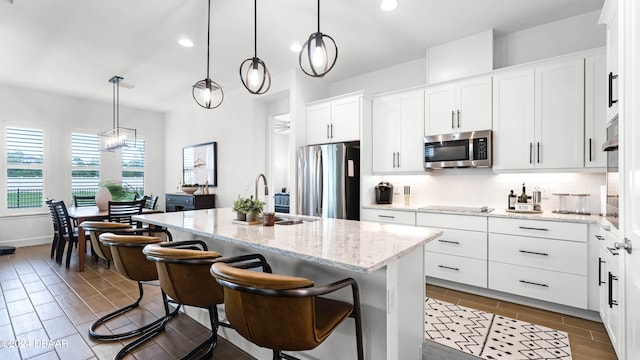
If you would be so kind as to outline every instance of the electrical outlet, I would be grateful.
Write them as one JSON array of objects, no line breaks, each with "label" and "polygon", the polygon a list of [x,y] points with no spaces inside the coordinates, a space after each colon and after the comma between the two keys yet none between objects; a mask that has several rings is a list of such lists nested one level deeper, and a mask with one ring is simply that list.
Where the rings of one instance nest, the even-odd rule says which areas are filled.
[{"label": "electrical outlet", "polygon": [[549,199],[550,193],[549,189],[547,188],[542,188],[540,189],[541,193],[542,199]]}]

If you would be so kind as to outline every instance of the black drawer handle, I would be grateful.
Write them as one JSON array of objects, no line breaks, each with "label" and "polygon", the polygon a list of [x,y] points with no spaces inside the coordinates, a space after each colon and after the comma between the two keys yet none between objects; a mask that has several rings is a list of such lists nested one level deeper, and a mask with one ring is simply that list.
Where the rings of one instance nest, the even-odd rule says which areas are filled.
[{"label": "black drawer handle", "polygon": [[528,284],[537,286],[544,287],[548,288],[549,286],[550,285],[540,283],[532,282],[524,280],[519,280],[520,283]]},{"label": "black drawer handle", "polygon": [[437,241],[444,243],[454,244],[459,245],[460,243],[456,241],[453,241],[440,239]]},{"label": "black drawer handle", "polygon": [[601,259],[603,258],[599,258],[599,262],[598,277],[599,286],[605,283],[606,282],[602,281],[602,264],[603,264],[607,263]]},{"label": "black drawer handle", "polygon": [[378,215],[378,217],[384,218],[388,218],[393,219],[395,218],[395,216],[387,215]]},{"label": "black drawer handle", "polygon": [[613,275],[610,271],[608,274],[609,283],[608,286],[608,304],[610,308],[613,308],[613,305],[618,305],[617,301],[613,299],[613,281],[617,281],[618,277]]},{"label": "black drawer handle", "polygon": [[618,75],[613,75],[612,71],[611,73],[610,71],[608,78],[608,106],[610,109],[613,105],[613,104],[618,102],[618,99],[614,100],[613,97],[613,80],[618,78]]},{"label": "black drawer handle", "polygon": [[545,231],[549,231],[550,230],[545,228],[541,228],[529,227],[519,226],[520,229],[527,230]]},{"label": "black drawer handle", "polygon": [[440,268],[451,270],[460,271],[460,269],[458,268],[441,265],[438,265],[439,269]]},{"label": "black drawer handle", "polygon": [[619,253],[616,248],[607,247],[607,249],[611,254],[615,256],[619,255]]},{"label": "black drawer handle", "polygon": [[595,235],[595,236],[598,240],[603,241],[605,240],[604,237],[603,237],[600,235]]},{"label": "black drawer handle", "polygon": [[540,252],[529,251],[525,250],[519,250],[520,253],[523,253],[536,255],[545,256],[549,256],[549,254]]}]

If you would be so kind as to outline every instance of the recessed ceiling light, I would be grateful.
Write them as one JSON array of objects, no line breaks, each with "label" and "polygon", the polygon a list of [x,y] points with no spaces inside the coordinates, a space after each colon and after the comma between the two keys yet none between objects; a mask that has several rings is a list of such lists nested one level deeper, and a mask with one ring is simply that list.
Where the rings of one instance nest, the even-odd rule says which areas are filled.
[{"label": "recessed ceiling light", "polygon": [[293,52],[299,53],[302,49],[302,47],[301,45],[297,43],[293,43],[290,47],[290,50]]},{"label": "recessed ceiling light", "polygon": [[383,0],[380,6],[383,11],[390,11],[394,9],[398,6],[398,1],[396,0]]},{"label": "recessed ceiling light", "polygon": [[178,40],[178,42],[181,46],[186,47],[193,47],[194,45],[194,44],[190,39],[186,38],[182,38]]}]

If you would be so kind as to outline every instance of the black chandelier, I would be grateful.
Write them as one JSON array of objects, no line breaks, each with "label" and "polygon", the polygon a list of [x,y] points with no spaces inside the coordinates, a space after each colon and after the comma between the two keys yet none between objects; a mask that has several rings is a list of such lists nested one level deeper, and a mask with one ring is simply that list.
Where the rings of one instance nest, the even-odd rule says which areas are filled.
[{"label": "black chandelier", "polygon": [[241,63],[239,71],[241,81],[245,88],[252,94],[263,94],[267,92],[271,85],[271,79],[270,74],[263,60],[257,57],[257,0],[254,0],[254,57],[245,60]]},{"label": "black chandelier", "polygon": [[330,36],[320,32],[320,0],[318,0],[318,28],[317,32],[311,34],[308,39],[303,45],[299,55],[299,63],[302,70],[305,74],[314,77],[322,77],[330,71],[334,66],[336,62],[338,54],[338,49],[334,39]]},{"label": "black chandelier", "polygon": [[207,73],[206,78],[195,83],[192,87],[192,95],[195,101],[202,107],[208,109],[214,109],[221,105],[224,98],[224,94],[221,86],[209,78],[210,55],[210,31],[211,9],[211,0],[208,0],[208,19],[207,42]]}]

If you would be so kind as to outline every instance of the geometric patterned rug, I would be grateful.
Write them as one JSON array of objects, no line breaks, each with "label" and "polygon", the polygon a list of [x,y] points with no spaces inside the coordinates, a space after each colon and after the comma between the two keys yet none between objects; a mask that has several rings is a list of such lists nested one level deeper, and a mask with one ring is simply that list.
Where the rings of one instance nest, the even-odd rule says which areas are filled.
[{"label": "geometric patterned rug", "polygon": [[425,304],[425,339],[489,360],[554,360],[558,359],[571,360],[571,352],[567,333],[557,330],[490,313],[461,306],[433,299],[427,298]]}]

